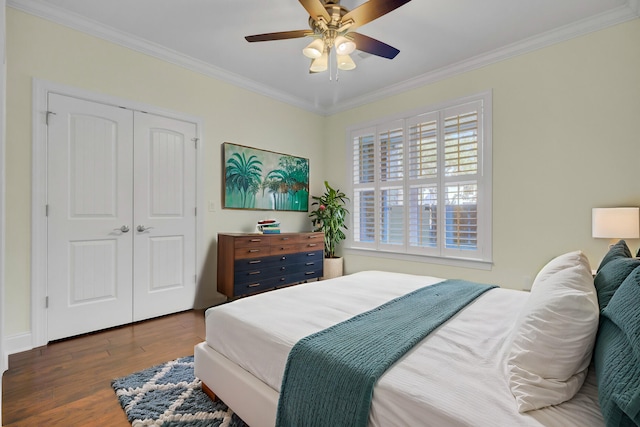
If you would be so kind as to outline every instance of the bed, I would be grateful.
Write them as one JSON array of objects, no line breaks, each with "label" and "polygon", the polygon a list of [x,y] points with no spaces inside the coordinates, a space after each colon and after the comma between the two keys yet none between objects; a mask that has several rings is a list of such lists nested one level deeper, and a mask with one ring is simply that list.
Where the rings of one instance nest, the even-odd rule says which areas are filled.
[{"label": "bed", "polygon": [[[367,425],[375,427],[407,425],[460,426],[604,426],[603,412],[598,401],[598,384],[591,356],[595,343],[600,309],[588,260],[580,251],[559,256],[544,267],[537,276],[531,293],[501,288],[492,289],[484,293],[423,339],[381,376],[375,385]],[[252,427],[270,427],[276,424],[278,400],[289,352],[300,339],[423,287],[442,282],[443,278],[377,271],[365,271],[333,279],[299,285],[249,297],[211,308],[206,313],[206,340],[195,347],[195,375],[202,380],[204,389],[222,400]],[[541,312],[547,317],[560,316],[549,332],[551,337],[531,351],[531,336],[546,333],[547,321],[540,327]],[[561,380],[530,376],[535,369],[563,369],[570,364],[573,371]],[[558,334],[557,323],[567,324],[567,315],[577,318],[566,330]],[[550,397],[561,400],[550,404],[543,402]],[[559,341],[571,349],[557,350]],[[536,351],[540,353],[538,360],[529,360]],[[545,381],[549,382],[546,389],[536,389]],[[571,305],[571,310],[557,310]]]}]

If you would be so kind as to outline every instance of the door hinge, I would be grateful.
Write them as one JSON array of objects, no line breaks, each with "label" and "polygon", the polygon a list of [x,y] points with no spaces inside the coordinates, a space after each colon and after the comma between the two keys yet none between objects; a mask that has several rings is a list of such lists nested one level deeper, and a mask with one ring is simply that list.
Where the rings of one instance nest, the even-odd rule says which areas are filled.
[{"label": "door hinge", "polygon": [[46,125],[49,125],[49,119],[50,115],[56,115],[56,113],[51,111],[46,111],[46,117],[45,122],[46,120]]},{"label": "door hinge", "polygon": [[194,142],[196,150],[198,147],[199,138],[192,138],[193,143]]},{"label": "door hinge", "polygon": [[49,308],[49,298],[47,295],[45,298],[45,308]]},{"label": "door hinge", "polygon": [[45,206],[45,216],[48,217],[49,211],[49,206],[47,203]]}]

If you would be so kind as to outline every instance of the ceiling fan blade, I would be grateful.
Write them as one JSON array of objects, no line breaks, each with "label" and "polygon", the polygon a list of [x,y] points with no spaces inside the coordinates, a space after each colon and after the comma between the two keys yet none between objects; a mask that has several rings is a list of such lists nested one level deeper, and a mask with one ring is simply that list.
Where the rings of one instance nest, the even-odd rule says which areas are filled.
[{"label": "ceiling fan blade", "polygon": [[331,19],[323,4],[320,0],[299,0],[302,5],[309,14],[314,21],[317,20],[318,16],[322,16],[328,23]]},{"label": "ceiling fan blade", "polygon": [[249,42],[254,42],[267,41],[289,39],[305,37],[305,36],[313,34],[313,32],[309,30],[296,30],[292,31],[288,31],[262,34],[247,36],[244,38]]},{"label": "ceiling fan blade", "polygon": [[350,31],[355,29],[384,15],[398,8],[412,0],[370,0],[366,2],[347,13],[342,18],[342,22],[346,22],[349,20],[354,20],[353,24],[349,28]]},{"label": "ceiling fan blade", "polygon": [[370,37],[357,33],[350,32],[349,35],[355,43],[358,50],[389,59],[393,59],[400,51],[393,47]]}]

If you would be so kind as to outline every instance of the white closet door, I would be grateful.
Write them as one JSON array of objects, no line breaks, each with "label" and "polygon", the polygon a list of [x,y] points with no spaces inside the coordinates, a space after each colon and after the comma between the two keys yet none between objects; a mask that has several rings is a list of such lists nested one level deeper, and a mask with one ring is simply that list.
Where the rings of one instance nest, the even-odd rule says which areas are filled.
[{"label": "white closet door", "polygon": [[132,217],[132,178],[133,132],[131,111],[54,94],[49,94],[49,115],[48,138],[48,262],[47,266],[48,288],[48,339],[52,340],[132,322],[132,241],[134,233]]},{"label": "white closet door", "polygon": [[196,288],[196,128],[195,124],[135,111],[134,184],[134,226],[132,231],[134,235],[134,321],[193,308]]}]

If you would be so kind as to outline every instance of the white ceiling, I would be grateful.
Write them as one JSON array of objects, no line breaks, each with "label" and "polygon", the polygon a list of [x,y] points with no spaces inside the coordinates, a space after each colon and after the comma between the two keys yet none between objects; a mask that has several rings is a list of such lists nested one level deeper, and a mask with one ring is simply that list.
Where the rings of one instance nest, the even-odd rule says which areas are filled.
[{"label": "white ceiling", "polygon": [[[243,36],[263,33],[308,29],[308,15],[298,0],[8,0],[8,5],[155,56],[321,114],[330,114],[474,68],[638,17],[640,13],[639,0],[413,0],[388,14],[359,28],[358,32],[384,42],[400,50],[397,58],[390,60],[356,51],[352,56],[357,64],[356,70],[339,72],[339,78],[330,80],[328,72],[313,74],[308,73],[309,61],[300,51],[311,41],[307,38],[251,43],[246,42]],[[361,0],[342,0],[342,5],[350,10],[365,2]]]}]

